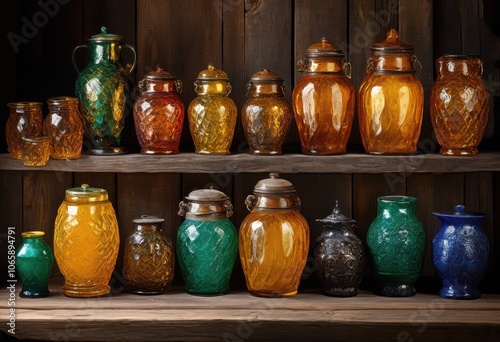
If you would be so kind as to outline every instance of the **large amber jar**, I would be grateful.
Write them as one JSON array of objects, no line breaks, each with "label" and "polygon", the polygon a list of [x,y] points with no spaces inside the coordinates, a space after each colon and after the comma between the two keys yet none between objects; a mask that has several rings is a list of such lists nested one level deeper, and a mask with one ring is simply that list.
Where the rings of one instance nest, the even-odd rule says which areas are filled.
[{"label": "large amber jar", "polygon": [[278,174],[271,173],[270,178],[259,181],[255,186],[253,195],[249,195],[245,202],[250,213],[245,218],[241,224],[239,232],[239,248],[241,264],[245,275],[247,287],[252,295],[267,297],[286,297],[296,295],[303,269],[305,265],[309,248],[309,225],[299,211],[300,201],[293,186],[289,181],[279,178]]},{"label": "large amber jar", "polygon": [[436,62],[438,76],[431,90],[430,105],[431,118],[436,138],[441,146],[440,153],[444,155],[456,155],[469,156],[478,154],[477,147],[481,140],[487,123],[490,104],[489,90],[482,79],[483,66],[482,62],[477,56],[459,55],[442,55]]},{"label": "large amber jar", "polygon": [[327,38],[322,38],[321,42],[310,45],[307,50],[305,60],[300,60],[297,65],[297,70],[305,73],[293,88],[292,103],[303,154],[309,154],[328,155],[345,153],[348,139],[351,131],[354,114],[354,105],[355,97],[353,87],[349,79],[352,65],[344,60],[344,54],[338,46],[328,42]]},{"label": "large amber jar", "polygon": [[109,200],[107,191],[99,188],[90,188],[84,183],[81,187],[66,190],[65,199],[59,207],[55,223],[54,242],[54,253],[58,266],[65,278],[64,295],[71,297],[94,297],[108,294],[110,290],[109,282],[116,262],[119,246],[119,231],[115,212]]},{"label": "large amber jar", "polygon": [[184,106],[182,101],[178,94],[182,92],[182,82],[169,73],[158,67],[156,70],[145,75],[144,79],[139,82],[139,87],[141,94],[135,102],[133,110],[136,134],[143,154],[175,154],[179,152],[179,147],[184,119]]},{"label": "large amber jar", "polygon": [[372,55],[367,64],[367,74],[360,87],[358,95],[358,107],[359,125],[362,141],[366,152],[374,154],[385,154],[404,155],[416,153],[418,140],[420,133],[423,113],[424,97],[423,87],[415,74],[415,65],[420,65],[411,45],[399,41],[397,30],[391,29],[387,34],[387,39],[371,46]]},{"label": "large amber jar", "polygon": [[123,265],[123,275],[127,279],[131,291],[140,294],[159,294],[165,292],[171,283],[174,275],[175,259],[173,245],[171,239],[161,231],[161,225],[165,219],[144,215],[139,218],[133,220],[136,229],[125,242]]},{"label": "large amber jar", "polygon": [[54,97],[48,99],[49,114],[45,117],[43,129],[45,135],[50,137],[50,157],[54,159],[75,159],[80,158],[82,149],[84,129],[82,120],[78,108],[79,103],[77,98],[65,97]]},{"label": "large amber jar", "polygon": [[11,158],[18,159],[22,159],[23,138],[41,137],[43,130],[43,126],[42,103],[36,102],[14,102],[7,105],[10,109],[10,113],[6,125],[6,137],[8,149]]},{"label": "large amber jar", "polygon": [[192,100],[188,108],[188,118],[190,131],[195,147],[195,153],[212,154],[230,154],[229,149],[233,138],[237,117],[237,109],[235,104],[228,96],[232,88],[227,75],[224,71],[217,69],[214,65],[209,64],[207,69],[200,72],[197,79],[194,84],[196,92],[198,96]]},{"label": "large amber jar", "polygon": [[241,116],[244,133],[249,146],[249,152],[252,154],[281,154],[281,149],[292,120],[292,109],[289,103],[285,99],[285,89],[282,78],[268,69],[263,69],[252,76],[247,86],[247,99],[241,110]]}]

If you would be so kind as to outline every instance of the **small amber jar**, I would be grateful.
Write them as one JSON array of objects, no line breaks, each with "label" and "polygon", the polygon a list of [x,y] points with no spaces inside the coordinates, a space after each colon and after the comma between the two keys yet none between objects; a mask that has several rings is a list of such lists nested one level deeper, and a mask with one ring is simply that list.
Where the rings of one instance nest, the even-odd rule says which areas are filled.
[{"label": "small amber jar", "polygon": [[195,147],[195,152],[205,154],[230,154],[229,149],[233,138],[237,117],[237,109],[235,104],[228,96],[232,89],[227,75],[224,71],[217,69],[214,65],[209,64],[207,69],[200,72],[197,79],[194,84],[196,92],[198,96],[192,100],[188,108],[188,118],[190,131]]},{"label": "small amber jar", "polygon": [[50,138],[46,136],[41,137],[29,138],[23,138],[23,164],[26,166],[42,166],[46,165],[49,159],[50,155]]},{"label": "small amber jar", "polygon": [[338,46],[328,42],[327,38],[322,38],[321,42],[310,45],[307,50],[305,60],[300,60],[297,65],[297,70],[304,73],[293,89],[292,103],[303,154],[309,154],[328,155],[345,153],[348,140],[351,131],[354,114],[354,89],[349,79],[352,65],[344,60],[344,54]]},{"label": "small amber jar", "polygon": [[240,258],[248,289],[253,295],[267,297],[286,297],[296,295],[303,269],[305,265],[309,248],[309,225],[299,211],[300,203],[292,184],[288,181],[280,178],[278,174],[271,173],[270,178],[259,181],[255,186],[253,195],[249,195],[245,202],[250,214],[246,216],[241,224],[239,232],[239,246]]},{"label": "small amber jar", "polygon": [[415,74],[415,65],[420,65],[411,45],[401,42],[396,29],[391,29],[387,34],[387,39],[371,46],[372,55],[367,64],[367,74],[360,87],[358,95],[358,107],[359,125],[362,141],[366,152],[373,154],[385,154],[404,155],[416,153],[422,122],[424,99],[423,86]]},{"label": "small amber jar", "polygon": [[156,70],[145,75],[144,79],[139,82],[139,87],[141,94],[137,99],[134,105],[134,120],[137,137],[143,154],[177,154],[179,151],[179,147],[184,119],[184,106],[182,101],[178,94],[182,92],[182,82],[169,73],[158,67]]},{"label": "small amber jar", "polygon": [[86,183],[79,187],[66,190],[65,199],[59,207],[55,223],[54,240],[54,253],[58,266],[65,278],[63,289],[65,295],[71,297],[93,297],[105,295],[111,291],[108,284],[115,266],[119,248],[119,231],[115,212],[109,200],[107,191],[99,188],[90,188]]},{"label": "small amber jar", "polygon": [[81,157],[84,129],[78,107],[78,99],[69,97],[54,97],[47,100],[49,112],[44,121],[44,135],[49,136],[51,145],[50,158],[57,159],[76,159]]},{"label": "small amber jar", "polygon": [[6,125],[6,137],[8,149],[11,158],[18,159],[23,159],[23,142],[22,138],[27,137],[32,138],[41,136],[43,132],[43,124],[42,103],[36,102],[14,102],[7,105],[10,109],[10,113]]},{"label": "small amber jar", "polygon": [[132,220],[136,227],[134,232],[125,242],[123,269],[124,277],[128,280],[129,286],[132,292],[140,294],[160,294],[166,291],[170,285],[174,276],[175,260],[173,247],[171,239],[161,231],[161,225],[164,221],[164,219],[152,216],[143,215],[142,217]]},{"label": "small amber jar", "polygon": [[285,99],[285,89],[282,78],[268,69],[263,69],[252,76],[247,86],[247,99],[241,110],[241,116],[244,133],[249,146],[249,152],[252,154],[281,154],[281,149],[287,133],[290,127],[292,116],[292,109],[289,103]]},{"label": "small amber jar", "polygon": [[482,61],[476,56],[464,55],[442,55],[436,62],[438,76],[431,90],[430,103],[430,114],[436,138],[441,146],[440,153],[444,155],[472,156],[478,153],[477,147],[481,141],[488,119],[490,104],[490,95],[487,87],[482,79],[483,67]]}]

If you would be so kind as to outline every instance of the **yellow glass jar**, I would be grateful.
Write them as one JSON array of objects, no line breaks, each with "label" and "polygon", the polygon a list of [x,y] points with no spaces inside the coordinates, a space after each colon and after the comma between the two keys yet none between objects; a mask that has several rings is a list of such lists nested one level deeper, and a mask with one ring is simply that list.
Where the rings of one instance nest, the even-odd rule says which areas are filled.
[{"label": "yellow glass jar", "polygon": [[248,196],[245,202],[250,213],[242,222],[239,232],[239,248],[240,258],[248,289],[253,295],[267,297],[288,297],[296,294],[309,249],[309,225],[299,211],[300,201],[292,185],[288,180],[280,179],[278,174],[271,173],[270,178],[259,181],[254,188],[254,194]]},{"label": "yellow glass jar", "polygon": [[7,105],[10,109],[10,113],[6,123],[6,127],[5,131],[8,150],[10,157],[16,159],[23,159],[23,138],[33,138],[40,137],[43,132],[43,124],[42,103],[36,102],[14,102]]},{"label": "yellow glass jar", "polygon": [[54,253],[58,266],[65,278],[64,295],[71,297],[93,297],[105,295],[111,291],[108,284],[115,266],[119,248],[119,234],[118,225],[114,209],[108,199],[108,194],[106,190],[98,188],[90,188],[85,184],[80,187],[66,190],[65,199],[59,208],[55,223],[54,242]]},{"label": "yellow glass jar", "polygon": [[415,74],[415,66],[420,64],[413,52],[413,46],[399,41],[397,30],[391,29],[387,34],[387,39],[371,46],[372,56],[368,61],[367,68],[367,74],[360,87],[358,95],[358,111],[360,132],[365,151],[372,154],[385,154],[404,155],[417,153],[417,142],[420,134],[422,122],[424,101],[423,86]]},{"label": "yellow glass jar", "polygon": [[232,89],[227,75],[224,71],[217,69],[214,65],[209,64],[207,69],[200,72],[197,79],[194,84],[196,92],[198,96],[192,100],[188,108],[188,122],[196,153],[211,154],[228,154],[233,137],[237,118],[237,109],[235,104],[228,96]]}]

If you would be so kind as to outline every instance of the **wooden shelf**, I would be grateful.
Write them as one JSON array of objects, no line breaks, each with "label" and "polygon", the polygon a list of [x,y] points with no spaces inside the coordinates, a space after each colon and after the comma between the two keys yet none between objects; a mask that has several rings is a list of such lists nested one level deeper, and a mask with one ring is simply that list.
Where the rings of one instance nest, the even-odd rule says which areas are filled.
[{"label": "wooden shelf", "polygon": [[348,154],[332,156],[311,156],[299,154],[288,154],[272,156],[255,156],[248,154],[218,155],[203,155],[192,153],[185,153],[164,156],[152,155],[131,154],[108,156],[90,156],[86,155],[79,159],[73,160],[50,160],[45,167],[25,167],[21,161],[10,158],[7,154],[0,154],[0,170],[33,170],[75,172],[111,172],[134,173],[138,172],[155,173],[161,172],[178,173],[236,173],[259,172],[302,173],[386,173],[390,172],[401,173],[429,172],[440,173],[484,171],[500,171],[500,152],[481,153],[473,157],[450,157],[437,154],[425,154],[406,156],[382,156],[362,154]]},{"label": "wooden shelf", "polygon": [[[348,298],[326,297],[315,291],[309,291],[290,298],[257,298],[244,291],[232,292],[226,295],[214,297],[200,297],[188,295],[181,289],[174,289],[165,294],[156,296],[146,296],[117,292],[107,297],[82,299],[64,297],[61,286],[52,286],[50,297],[37,299],[16,298],[16,338],[46,340],[91,341],[183,341],[187,340],[222,341],[272,340],[277,341],[293,340],[298,341],[387,341],[391,340],[406,341],[443,341],[447,339],[465,341],[469,339],[484,341],[497,341],[500,334],[500,295],[483,294],[481,299],[469,301],[444,300],[435,295],[421,294],[406,298],[395,298],[379,297],[367,292]],[[0,312],[7,313],[7,289],[1,289]],[[7,314],[1,314],[0,322],[5,332]]]}]

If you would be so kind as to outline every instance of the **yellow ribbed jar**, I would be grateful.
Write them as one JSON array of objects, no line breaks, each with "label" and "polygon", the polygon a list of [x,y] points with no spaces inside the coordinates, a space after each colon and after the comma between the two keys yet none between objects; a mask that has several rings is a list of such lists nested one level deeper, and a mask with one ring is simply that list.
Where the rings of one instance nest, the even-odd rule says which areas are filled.
[{"label": "yellow ribbed jar", "polygon": [[58,266],[65,278],[64,295],[71,297],[93,297],[105,295],[111,291],[108,284],[115,266],[119,248],[119,235],[118,224],[114,210],[108,198],[107,190],[96,188],[90,188],[85,184],[78,188],[73,188],[66,190],[65,199],[59,208],[55,223],[54,244],[54,253]]}]

